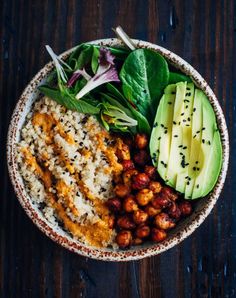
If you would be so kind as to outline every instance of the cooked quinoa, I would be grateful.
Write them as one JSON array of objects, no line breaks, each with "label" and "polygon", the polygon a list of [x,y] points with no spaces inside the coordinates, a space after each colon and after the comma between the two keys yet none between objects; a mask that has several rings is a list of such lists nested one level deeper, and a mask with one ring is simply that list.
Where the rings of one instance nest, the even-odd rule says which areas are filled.
[{"label": "cooked quinoa", "polygon": [[122,167],[118,162],[115,153],[117,143],[123,141],[114,138],[100,126],[95,117],[68,110],[47,97],[43,97],[36,102],[27,117],[26,122],[21,131],[21,139],[18,145],[18,158],[19,170],[25,183],[26,190],[32,200],[39,208],[51,225],[57,226],[62,224],[63,228],[70,233],[73,237],[86,244],[99,247],[114,246],[115,231],[110,226],[112,218],[105,203],[107,199],[113,196],[113,181],[122,172]]}]

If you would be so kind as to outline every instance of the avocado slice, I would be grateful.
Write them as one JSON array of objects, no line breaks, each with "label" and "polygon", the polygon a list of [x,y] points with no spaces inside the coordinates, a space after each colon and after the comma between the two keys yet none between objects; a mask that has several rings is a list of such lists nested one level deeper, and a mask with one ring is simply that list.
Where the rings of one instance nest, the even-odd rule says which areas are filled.
[{"label": "avocado slice", "polygon": [[[166,174],[168,161],[170,152],[170,148],[172,132],[172,126],[174,107],[175,101],[176,87],[175,85],[170,85],[164,90],[164,95],[162,109],[161,121],[160,125],[161,131],[161,137],[159,145],[159,153],[160,152],[158,160],[158,168],[164,180],[166,180],[167,179]],[[161,147],[162,149],[161,151],[160,149]]]},{"label": "avocado slice", "polygon": [[192,194],[192,200],[200,196],[201,197],[209,193],[212,189],[218,177],[221,168],[222,160],[222,149],[219,132],[218,132],[215,115],[211,105],[206,96],[203,92],[199,90],[198,95],[202,102],[202,120],[200,149],[198,159],[198,163],[197,172],[200,172],[196,178]]},{"label": "avocado slice", "polygon": [[150,152],[153,164],[156,168],[158,164],[159,151],[159,147],[161,134],[161,128],[160,124],[162,112],[162,108],[164,100],[164,95],[163,95],[160,101],[157,112],[155,117],[149,144]]},{"label": "avocado slice", "polygon": [[[168,139],[169,131],[169,127],[171,128],[172,127],[170,121],[172,121],[172,108],[174,104],[175,95],[176,91],[176,86],[175,84],[173,85],[169,85],[165,88],[164,93],[160,101],[157,113],[155,118],[149,145],[150,150],[152,159],[153,160],[153,164],[157,166],[159,159],[160,159],[159,154],[159,149],[161,141],[163,138]],[[159,168],[164,168],[163,165]]]},{"label": "avocado slice", "polygon": [[176,187],[177,179],[177,173],[180,173],[184,170],[181,164],[182,160],[181,146],[183,146],[183,131],[181,125],[183,119],[184,113],[184,100],[186,91],[186,87],[187,83],[185,82],[181,82],[176,84],[176,94],[174,108],[172,127],[171,143],[170,147],[170,151],[166,174],[165,180],[167,184],[171,186],[176,188],[179,192],[180,190]]},{"label": "avocado slice", "polygon": [[[158,128],[154,128],[151,136],[150,145],[150,150],[152,154],[158,151],[158,158],[155,164],[160,175],[165,181],[169,185],[173,187],[178,191],[184,194],[184,198],[195,199],[207,195],[213,188],[217,180],[222,164],[222,148],[220,136],[218,130],[214,111],[207,97],[204,92],[194,87],[193,83],[179,82],[180,83],[169,85],[166,89],[158,108],[155,121],[161,124]],[[176,88],[176,94],[174,94]]]}]

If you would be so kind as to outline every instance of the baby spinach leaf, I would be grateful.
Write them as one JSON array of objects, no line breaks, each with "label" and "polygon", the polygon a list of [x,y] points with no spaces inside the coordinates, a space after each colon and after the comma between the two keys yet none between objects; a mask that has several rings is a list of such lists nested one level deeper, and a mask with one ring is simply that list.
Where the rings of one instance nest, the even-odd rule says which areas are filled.
[{"label": "baby spinach leaf", "polygon": [[188,82],[192,82],[192,79],[191,81],[190,77],[184,75],[179,73],[171,72],[169,74],[169,80],[168,84],[175,84],[179,82],[183,82],[187,81]]},{"label": "baby spinach leaf", "polygon": [[39,90],[44,94],[49,97],[53,99],[58,103],[64,106],[68,109],[76,111],[87,114],[97,114],[100,112],[100,108],[94,106],[83,100],[79,100],[75,99],[72,95],[65,91],[62,94],[62,91],[43,85],[38,87]]},{"label": "baby spinach leaf", "polygon": [[168,65],[165,59],[159,54],[151,50],[147,49],[137,49],[130,53],[124,63],[120,72],[120,78],[122,82],[122,87],[125,97],[129,100],[133,102],[138,109],[146,118],[150,119],[150,124],[153,121],[156,111],[158,103],[164,89],[168,83],[169,79],[169,74]]}]

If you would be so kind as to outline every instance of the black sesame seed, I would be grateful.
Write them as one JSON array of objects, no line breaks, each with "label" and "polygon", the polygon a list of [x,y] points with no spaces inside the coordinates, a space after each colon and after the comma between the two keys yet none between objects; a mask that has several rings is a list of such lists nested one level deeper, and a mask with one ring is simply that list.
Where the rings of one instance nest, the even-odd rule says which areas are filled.
[{"label": "black sesame seed", "polygon": [[182,148],[183,146],[184,145],[179,145],[178,148]]},{"label": "black sesame seed", "polygon": [[183,122],[187,122],[186,119],[183,119]]},{"label": "black sesame seed", "polygon": [[208,141],[208,144],[211,145],[211,143],[212,142]]},{"label": "black sesame seed", "polygon": [[196,171],[196,167],[193,167],[193,170]]},{"label": "black sesame seed", "polygon": [[179,137],[177,136],[179,135],[174,135],[175,138]]},{"label": "black sesame seed", "polygon": [[186,105],[185,108],[186,110],[188,107],[188,105]]},{"label": "black sesame seed", "polygon": [[162,123],[161,126],[162,127],[164,128],[164,125]]},{"label": "black sesame seed", "polygon": [[197,167],[197,171],[200,171],[200,168]]},{"label": "black sesame seed", "polygon": [[189,102],[189,100],[187,99],[185,99],[184,102]]},{"label": "black sesame seed", "polygon": [[168,102],[169,105],[173,104],[171,103],[173,102]]},{"label": "black sesame seed", "polygon": [[200,130],[196,132],[197,134],[200,133]]},{"label": "black sesame seed", "polygon": [[184,145],[183,150],[187,149],[187,146],[185,146]]},{"label": "black sesame seed", "polygon": [[161,139],[161,135],[158,139],[159,141]]},{"label": "black sesame seed", "polygon": [[185,89],[190,90],[192,90],[188,87]]},{"label": "black sesame seed", "polygon": [[185,183],[188,185],[190,185],[190,182]]},{"label": "black sesame seed", "polygon": [[205,140],[203,138],[202,141],[203,145],[205,142]]},{"label": "black sesame seed", "polygon": [[172,91],[171,94],[176,94],[176,92]]},{"label": "black sesame seed", "polygon": [[185,166],[188,166],[189,164],[190,163],[186,163]]},{"label": "black sesame seed", "polygon": [[196,133],[193,137],[194,139],[196,137]]},{"label": "black sesame seed", "polygon": [[203,127],[202,130],[205,130],[207,128]]},{"label": "black sesame seed", "polygon": [[157,127],[158,125],[158,123],[156,121],[153,126],[153,127]]},{"label": "black sesame seed", "polygon": [[167,130],[166,131],[165,129],[164,134],[167,134]]},{"label": "black sesame seed", "polygon": [[173,123],[175,126],[177,124],[174,120]]},{"label": "black sesame seed", "polygon": [[195,164],[198,164],[200,162],[196,161]]},{"label": "black sesame seed", "polygon": [[197,111],[196,110],[196,108],[193,108],[193,112]]},{"label": "black sesame seed", "polygon": [[196,188],[199,188],[199,184],[198,185],[197,183]]},{"label": "black sesame seed", "polygon": [[184,114],[184,113],[185,112],[181,113],[181,116],[185,115]]},{"label": "black sesame seed", "polygon": [[187,119],[189,122],[191,120],[189,116]]}]

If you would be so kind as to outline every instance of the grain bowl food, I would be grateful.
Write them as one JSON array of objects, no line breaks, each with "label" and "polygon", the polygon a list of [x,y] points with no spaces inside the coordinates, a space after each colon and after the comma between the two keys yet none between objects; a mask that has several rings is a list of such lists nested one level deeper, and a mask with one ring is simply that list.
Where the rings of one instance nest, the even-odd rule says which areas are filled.
[{"label": "grain bowl food", "polygon": [[113,195],[113,179],[121,173],[122,167],[118,162],[115,153],[115,148],[121,139],[114,138],[106,131],[102,127],[94,117],[68,110],[47,97],[43,97],[35,103],[33,109],[27,116],[27,120],[21,132],[21,140],[18,146],[18,160],[20,173],[24,179],[26,188],[33,201],[39,205],[42,212],[49,222],[57,226],[59,221],[71,235],[85,243],[96,246],[104,246],[113,245],[115,233],[111,225],[113,218],[103,202]]},{"label": "grain bowl food", "polygon": [[164,49],[146,42],[130,40],[123,36],[127,49],[116,39],[98,41],[81,45],[62,56],[58,56],[47,46],[54,63],[54,69],[50,63],[34,78],[23,94],[15,110],[9,131],[8,144],[8,160],[9,172],[20,202],[30,217],[48,236],[69,249],[83,255],[106,260],[130,260],[152,255],[162,252],[178,243],[194,231],[210,212],[218,197],[224,182],[228,161],[228,136],[223,115],[217,100],[207,84],[195,70],[179,57]]}]

